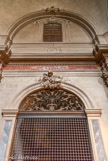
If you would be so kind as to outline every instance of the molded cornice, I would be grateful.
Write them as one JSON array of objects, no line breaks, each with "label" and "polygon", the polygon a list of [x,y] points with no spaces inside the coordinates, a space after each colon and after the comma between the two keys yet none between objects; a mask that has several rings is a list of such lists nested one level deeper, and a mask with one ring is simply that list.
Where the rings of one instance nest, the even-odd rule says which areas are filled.
[{"label": "molded cornice", "polygon": [[103,53],[108,53],[108,44],[99,44],[101,45],[96,45],[96,49],[100,54]]}]

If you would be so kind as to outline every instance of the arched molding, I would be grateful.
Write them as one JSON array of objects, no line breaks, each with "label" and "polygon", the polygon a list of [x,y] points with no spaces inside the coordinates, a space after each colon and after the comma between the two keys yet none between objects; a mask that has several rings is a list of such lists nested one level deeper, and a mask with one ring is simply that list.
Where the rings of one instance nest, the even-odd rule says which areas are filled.
[{"label": "arched molding", "polygon": [[[85,108],[88,109],[94,109],[95,107],[95,105],[93,101],[91,101],[91,100],[85,92],[80,89],[80,88],[75,86],[68,83],[62,82],[61,84],[61,88],[65,90],[67,90],[73,93],[79,97],[84,104]],[[12,109],[19,109],[19,106],[23,99],[30,94],[37,90],[43,89],[42,88],[42,87],[40,83],[36,83],[34,84],[33,84],[24,89],[15,96],[17,97],[15,97],[7,108]]]},{"label": "arched molding", "polygon": [[54,17],[59,18],[69,20],[78,24],[84,28],[90,35],[93,38],[91,39],[95,39],[96,35],[96,34],[100,33],[99,29],[98,29],[87,19],[81,15],[71,12],[70,12],[63,10],[59,10],[61,9],[57,10],[56,9],[52,12],[48,12],[47,10],[43,10],[36,12],[28,14],[22,17],[17,20],[10,26],[6,32],[6,35],[10,35],[9,36],[12,41],[15,35],[16,35],[19,30],[20,30],[25,26],[29,24],[38,20],[44,19],[46,18],[50,18],[52,16],[56,16]]}]

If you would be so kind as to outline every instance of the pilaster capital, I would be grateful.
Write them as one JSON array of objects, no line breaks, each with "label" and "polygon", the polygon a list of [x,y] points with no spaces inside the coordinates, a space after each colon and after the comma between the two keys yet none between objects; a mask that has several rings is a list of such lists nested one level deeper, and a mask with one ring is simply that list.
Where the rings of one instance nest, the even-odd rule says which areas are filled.
[{"label": "pilaster capital", "polygon": [[100,117],[102,113],[101,109],[86,109],[85,112],[88,118],[89,117]]},{"label": "pilaster capital", "polygon": [[18,114],[18,109],[2,109],[2,116],[5,117],[16,117]]}]

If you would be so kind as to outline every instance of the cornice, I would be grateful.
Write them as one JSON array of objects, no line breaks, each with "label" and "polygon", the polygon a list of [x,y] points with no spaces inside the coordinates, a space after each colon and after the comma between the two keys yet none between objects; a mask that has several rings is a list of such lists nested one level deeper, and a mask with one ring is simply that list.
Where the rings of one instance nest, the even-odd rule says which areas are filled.
[{"label": "cornice", "polygon": [[85,112],[88,118],[89,117],[100,117],[102,113],[102,110],[100,109],[86,109]]},{"label": "cornice", "polygon": [[[21,61],[22,62],[30,62],[34,61],[36,62],[53,61],[67,61],[72,62],[77,61],[82,62],[86,61],[91,62],[98,62],[96,63],[100,64],[100,62],[103,58],[104,55],[104,57],[108,56],[108,45],[103,44],[101,45],[96,45],[96,46],[92,53],[90,53],[84,52],[86,53],[81,52],[78,48],[76,52],[69,52],[71,53],[65,52],[63,53],[59,51],[59,53],[54,51],[54,52],[52,51],[48,53],[30,53],[12,53],[11,49],[7,46],[5,45],[1,45],[0,48],[0,62],[5,65],[6,64],[9,62],[14,63],[14,64]],[[87,50],[87,48],[84,49]],[[74,49],[75,51],[75,48]]]},{"label": "cornice", "polygon": [[94,61],[95,59],[95,57],[90,53],[88,53],[84,54],[86,53],[81,53],[77,54],[77,53],[72,54],[68,53],[64,53],[60,54],[56,53],[50,54],[51,53],[47,54],[44,53],[40,54],[34,54],[30,53],[29,55],[25,53],[21,54],[23,55],[19,54],[21,55],[17,54],[19,55],[16,54],[11,57],[10,56],[10,61],[29,61],[27,60],[32,61],[48,61],[46,60],[51,61],[58,61],[56,60],[63,61]]},{"label": "cornice", "polygon": [[96,66],[97,66],[96,62],[94,61],[95,62],[89,61],[18,61],[14,62],[9,62],[8,66],[43,66],[41,65],[46,66],[55,66],[60,65],[58,66],[69,65],[75,65],[86,66],[90,66],[88,65],[93,66],[91,65]]},{"label": "cornice", "polygon": [[108,44],[98,44],[100,45],[96,45],[96,48],[97,52],[101,54],[102,53],[108,53]]},{"label": "cornice", "polygon": [[[69,77],[67,78],[72,77],[101,77],[102,73],[101,75],[101,71],[97,70],[99,71],[91,71],[90,70],[86,71],[88,70],[84,71],[85,70],[81,71],[83,70],[77,71],[79,70],[75,71],[77,70],[72,71],[71,69],[71,71],[61,70],[52,70],[52,71],[57,73],[60,74],[62,73],[63,78],[64,77]],[[48,69],[44,70],[37,71],[29,70],[28,71],[24,70],[20,71],[22,70],[7,70],[9,71],[4,70],[2,75],[4,76],[2,77],[29,77],[27,76],[35,78],[34,77],[34,76],[36,77],[40,77],[43,73],[44,72],[48,72]]]},{"label": "cornice", "polygon": [[9,50],[8,46],[4,45],[0,45],[0,63],[3,63],[4,65],[8,63],[9,62],[9,58],[11,55],[12,54],[10,48]]},{"label": "cornice", "polygon": [[2,109],[2,116],[5,117],[14,117],[18,115],[18,109]]},{"label": "cornice", "polygon": [[101,65],[101,61],[103,60],[103,55],[106,55],[107,57],[108,53],[108,44],[97,44],[94,49],[93,52],[93,54],[95,58],[97,63]]}]

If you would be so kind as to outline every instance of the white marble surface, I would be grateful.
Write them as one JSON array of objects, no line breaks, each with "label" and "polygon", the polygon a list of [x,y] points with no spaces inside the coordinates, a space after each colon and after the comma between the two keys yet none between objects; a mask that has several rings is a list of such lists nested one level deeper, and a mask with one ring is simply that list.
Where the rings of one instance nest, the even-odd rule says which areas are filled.
[{"label": "white marble surface", "polygon": [[94,135],[96,147],[98,159],[98,161],[107,161],[106,156],[104,149],[104,147],[103,143],[100,129],[98,120],[92,120],[92,123]]},{"label": "white marble surface", "polygon": [[5,157],[6,148],[8,140],[10,130],[12,121],[6,121],[4,127],[4,128],[1,139],[0,144],[0,161],[4,161]]}]

